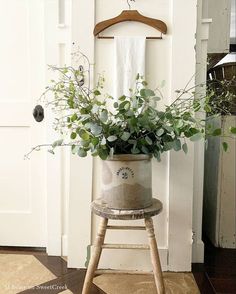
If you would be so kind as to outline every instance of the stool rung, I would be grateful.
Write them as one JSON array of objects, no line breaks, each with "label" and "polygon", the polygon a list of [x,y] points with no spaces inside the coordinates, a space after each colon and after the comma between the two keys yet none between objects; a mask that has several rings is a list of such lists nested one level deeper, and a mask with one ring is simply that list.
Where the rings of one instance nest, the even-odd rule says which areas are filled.
[{"label": "stool rung", "polygon": [[150,249],[149,245],[143,244],[105,244],[101,246],[103,247],[101,248],[106,249],[135,249],[148,250]]},{"label": "stool rung", "polygon": [[109,225],[111,226],[107,226],[107,229],[120,230],[145,230],[147,229],[143,226],[113,226]]},{"label": "stool rung", "polygon": [[152,271],[148,272],[150,271],[145,271],[129,270],[123,270],[107,269],[99,269],[95,271],[96,276],[97,275],[108,274],[122,274],[139,275],[153,275],[153,272]]}]

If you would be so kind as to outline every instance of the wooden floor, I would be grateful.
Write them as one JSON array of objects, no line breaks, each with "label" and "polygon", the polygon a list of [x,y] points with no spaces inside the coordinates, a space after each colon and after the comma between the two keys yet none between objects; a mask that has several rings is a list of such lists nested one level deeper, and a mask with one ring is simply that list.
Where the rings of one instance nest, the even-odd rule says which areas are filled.
[{"label": "wooden floor", "polygon": [[229,249],[215,248],[208,240],[204,240],[205,246],[205,264],[194,264],[192,269],[195,279],[202,294],[225,293],[236,294],[236,249]]},{"label": "wooden floor", "polygon": [[[46,282],[42,284],[36,285],[35,284],[33,288],[18,292],[16,293],[33,294],[40,293],[38,294],[47,293],[54,294],[62,292],[59,288],[66,285],[66,289],[70,290],[73,294],[81,294],[85,275],[86,271],[83,269],[67,269],[67,262],[63,258],[55,256],[48,256],[43,248],[34,248],[4,247],[0,247],[0,254],[15,254],[32,255],[46,268],[55,275],[56,278]],[[105,294],[103,291],[94,285],[91,290],[91,294]],[[49,291],[39,289],[37,290],[35,286],[43,288],[49,288],[52,286]],[[59,289],[53,289],[56,284]]]},{"label": "wooden floor", "polygon": [[[226,249],[219,249],[212,246],[209,242],[205,242],[205,264],[193,264],[193,273],[201,293],[206,294],[225,293],[236,294],[236,250]],[[85,274],[85,270],[68,269],[66,261],[60,257],[48,257],[45,252],[45,251],[27,248],[22,249],[18,248],[0,247],[0,254],[27,254],[32,255],[43,265],[53,273],[56,278],[44,283],[45,286],[56,285],[66,285],[68,290],[70,290],[72,293],[81,294]],[[97,288],[94,284],[91,294],[105,294],[102,290]],[[42,293],[42,290],[31,289],[23,291],[17,293]],[[59,293],[62,291],[54,290],[50,290],[50,294]]]}]

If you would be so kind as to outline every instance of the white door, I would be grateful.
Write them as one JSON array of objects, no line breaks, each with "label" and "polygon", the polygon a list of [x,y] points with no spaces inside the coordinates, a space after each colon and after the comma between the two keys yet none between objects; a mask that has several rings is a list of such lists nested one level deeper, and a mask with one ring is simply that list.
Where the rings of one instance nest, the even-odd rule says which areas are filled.
[{"label": "white door", "polygon": [[44,25],[42,1],[18,0],[0,0],[0,73],[0,246],[46,246],[46,178],[45,174],[46,166],[45,152],[39,152],[32,155],[30,160],[24,160],[24,156],[33,146],[43,142],[44,125],[35,122],[32,116],[32,110],[40,94],[44,88],[45,66],[44,55]]},{"label": "white door", "polygon": [[[162,200],[164,208],[160,216],[154,218],[158,240],[159,251],[163,270],[178,271],[191,271],[192,231],[193,168],[193,146],[189,144],[189,153],[187,157],[182,153],[171,152],[162,157],[162,163],[153,160],[153,196]],[[161,19],[168,23],[168,33],[162,40],[154,41],[147,41],[147,66],[146,71],[151,87],[161,84],[162,79],[166,81],[164,93],[167,98],[163,103],[169,105],[176,95],[174,91],[185,86],[195,71],[195,54],[194,47],[196,42],[195,38],[196,26],[196,0],[190,1],[163,1],[149,0],[147,1],[136,1],[132,8],[142,11],[142,14]],[[77,159],[72,157],[70,172],[69,224],[68,235],[68,267],[84,267],[89,258],[88,247],[94,240],[97,231],[95,217],[91,220],[90,204],[92,196],[95,198],[99,197],[99,166],[96,160],[92,174],[92,162],[91,158]],[[91,62],[95,64],[95,78],[99,72],[105,73],[106,85],[104,92],[111,93],[113,80],[113,40],[99,40],[93,37],[94,24],[119,14],[126,6],[125,1],[114,1],[104,0],[99,1],[73,0],[72,5],[72,35],[73,41],[78,43],[82,51],[89,57]],[[118,252],[105,252],[99,264],[101,268],[108,268],[136,270],[151,270],[150,258],[147,251],[133,253],[129,250],[123,250]],[[137,35],[156,36],[155,31],[142,24],[130,22],[109,29],[109,31],[104,32],[104,36],[111,35]],[[116,232],[108,232],[106,242],[117,243],[119,239],[124,243],[137,243],[142,244],[147,242],[146,235],[141,233],[121,235]],[[188,27],[182,21],[183,15],[185,15]],[[189,54],[183,54],[183,35],[184,37],[184,50]]]}]

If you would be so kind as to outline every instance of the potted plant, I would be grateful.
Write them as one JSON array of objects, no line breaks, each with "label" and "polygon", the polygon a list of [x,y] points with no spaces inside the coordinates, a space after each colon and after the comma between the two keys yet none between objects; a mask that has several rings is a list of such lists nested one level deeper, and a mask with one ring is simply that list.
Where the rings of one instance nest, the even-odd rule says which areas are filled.
[{"label": "potted plant", "polygon": [[[103,93],[104,78],[100,75],[96,86],[91,90],[90,83],[90,63],[84,56],[89,65],[85,70],[83,66],[76,68],[70,66],[61,68],[51,67],[54,71],[59,73],[58,80],[53,80],[41,97],[55,112],[55,129],[63,137],[52,144],[45,145],[50,146],[49,150],[52,154],[57,146],[70,146],[72,153],[85,158],[89,153],[93,156],[99,156],[103,162],[102,185],[101,196],[108,207],[116,209],[139,209],[152,205],[151,160],[153,156],[160,162],[162,153],[170,150],[188,152],[188,142],[204,139],[206,135],[217,136],[229,136],[236,133],[236,128],[232,127],[227,134],[222,134],[221,129],[215,129],[209,125],[205,128],[206,120],[210,119],[214,103],[211,97],[214,93],[195,99],[194,87],[184,89],[176,91],[176,98],[172,104],[166,106],[161,110],[158,104],[163,97],[159,88],[150,90],[144,78],[137,73],[135,89],[130,89],[130,96],[123,95],[117,99]],[[195,112],[203,111],[208,114],[206,119],[196,119]],[[31,150],[37,150],[43,145],[39,145]],[[48,93],[52,93],[53,99],[48,98]],[[224,141],[223,148],[227,151],[227,145]]]}]

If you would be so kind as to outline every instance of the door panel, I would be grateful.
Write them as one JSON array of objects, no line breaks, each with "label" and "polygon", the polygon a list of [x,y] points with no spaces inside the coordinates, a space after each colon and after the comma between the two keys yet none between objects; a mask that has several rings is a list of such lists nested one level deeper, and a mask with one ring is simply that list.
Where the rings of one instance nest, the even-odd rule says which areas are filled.
[{"label": "door panel", "polygon": [[44,36],[43,1],[17,0],[10,0],[6,1],[0,0],[0,33],[1,37],[0,50],[0,62],[1,66],[0,75],[0,169],[0,246],[45,246],[46,240],[46,179],[45,175],[46,169],[45,152],[33,153],[30,160],[24,160],[24,155],[34,146],[44,141],[44,124],[37,124],[32,118],[32,109],[44,87],[45,70],[44,49]]}]

